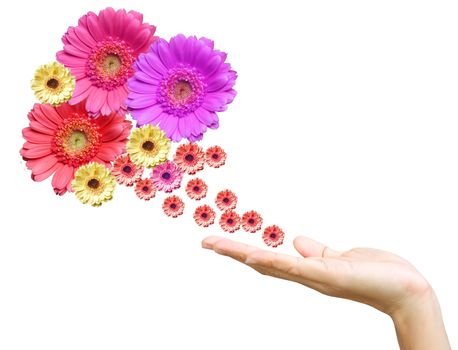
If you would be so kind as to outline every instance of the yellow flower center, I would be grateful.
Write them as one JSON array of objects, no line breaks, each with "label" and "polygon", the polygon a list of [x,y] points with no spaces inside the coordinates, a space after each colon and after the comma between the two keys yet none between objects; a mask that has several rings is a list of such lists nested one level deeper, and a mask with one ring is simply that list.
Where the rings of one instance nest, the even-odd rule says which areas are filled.
[{"label": "yellow flower center", "polygon": [[155,146],[153,142],[148,140],[144,142],[143,141],[142,147],[145,151],[150,152],[154,149]]},{"label": "yellow flower center", "polygon": [[68,149],[72,152],[76,152],[82,149],[87,145],[88,141],[86,134],[82,131],[78,130],[73,130],[75,131],[72,131],[68,139],[67,145]]},{"label": "yellow flower center", "polygon": [[46,84],[48,88],[53,89],[53,90],[58,88],[59,86],[59,81],[57,79],[53,78],[52,78],[48,80]]},{"label": "yellow flower center", "polygon": [[110,76],[114,75],[118,72],[122,65],[121,59],[120,59],[118,55],[114,54],[108,54],[103,61],[103,68],[102,68],[105,73]]}]

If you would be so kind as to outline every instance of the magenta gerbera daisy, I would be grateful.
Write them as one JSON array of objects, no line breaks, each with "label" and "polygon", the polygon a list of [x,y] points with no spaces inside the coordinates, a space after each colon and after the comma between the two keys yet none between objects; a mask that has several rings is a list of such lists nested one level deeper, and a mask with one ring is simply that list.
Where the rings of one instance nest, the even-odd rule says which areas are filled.
[{"label": "magenta gerbera daisy", "polygon": [[213,41],[205,38],[198,39],[194,36],[188,37],[180,35],[172,38],[169,43],[161,38],[153,44],[148,52],[139,56],[134,66],[135,72],[128,82],[130,90],[127,105],[139,125],[150,124],[159,125],[171,140],[179,142],[183,137],[192,141],[201,140],[207,128],[216,129],[219,125],[219,120],[216,112],[227,110],[227,104],[232,102],[236,94],[233,88],[237,75],[226,61],[226,53],[214,49]]},{"label": "magenta gerbera daisy", "polygon": [[140,179],[143,173],[144,169],[143,167],[137,165],[131,161],[129,155],[125,154],[117,157],[114,162],[112,167],[111,173],[116,179],[117,183],[128,186],[132,186],[134,183]]},{"label": "magenta gerbera daisy", "polygon": [[26,141],[20,151],[23,159],[27,161],[26,165],[32,172],[32,180],[41,181],[53,175],[52,185],[56,194],[62,195],[67,191],[71,191],[71,181],[73,180],[75,171],[81,166],[93,161],[110,166],[110,162],[125,151],[126,142],[131,128],[131,123],[122,116],[114,113],[104,118],[91,118],[82,104],[71,106],[66,103],[54,108],[48,104],[35,104],[33,108],[28,115],[30,122],[29,127],[23,129],[22,133]]},{"label": "magenta gerbera daisy", "polygon": [[151,178],[153,182],[157,189],[166,192],[171,192],[176,189],[180,187],[183,175],[182,171],[178,168],[176,164],[170,161],[167,161],[157,166],[152,170]]},{"label": "magenta gerbera daisy", "polygon": [[106,8],[97,15],[91,12],[81,17],[76,27],[70,27],[62,39],[64,46],[63,50],[57,53],[57,60],[69,68],[76,79],[76,87],[72,98],[69,103],[74,104],[85,100],[86,109],[93,115],[107,115],[113,112],[126,111],[125,102],[128,94],[127,81],[133,74],[133,64],[139,53],[146,51],[152,42],[157,39],[154,35],[155,27],[143,22],[143,17],[140,13],[133,11],[127,12],[123,9],[116,11],[112,8]]}]

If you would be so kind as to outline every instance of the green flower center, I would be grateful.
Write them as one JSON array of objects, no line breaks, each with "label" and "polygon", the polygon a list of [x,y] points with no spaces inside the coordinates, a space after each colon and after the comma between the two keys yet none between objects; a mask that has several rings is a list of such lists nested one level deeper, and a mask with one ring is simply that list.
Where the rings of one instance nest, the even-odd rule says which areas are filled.
[{"label": "green flower center", "polygon": [[108,75],[111,76],[116,74],[120,69],[122,65],[122,64],[121,60],[119,56],[115,54],[108,54],[103,61],[103,66],[102,70]]},{"label": "green flower center", "polygon": [[73,130],[68,139],[68,148],[72,151],[78,151],[82,149],[87,145],[88,141],[88,140],[85,133],[81,131],[77,130]]}]

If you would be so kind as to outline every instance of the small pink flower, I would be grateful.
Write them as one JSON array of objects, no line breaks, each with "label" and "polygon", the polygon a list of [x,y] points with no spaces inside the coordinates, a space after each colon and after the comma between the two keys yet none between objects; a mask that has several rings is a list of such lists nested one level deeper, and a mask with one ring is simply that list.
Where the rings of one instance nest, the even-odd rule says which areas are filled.
[{"label": "small pink flower", "polygon": [[143,168],[136,165],[131,161],[129,155],[121,155],[116,158],[113,165],[111,172],[114,177],[119,184],[129,186],[133,186],[134,183],[140,179],[143,173]]},{"label": "small pink flower", "polygon": [[221,217],[219,222],[221,227],[224,231],[232,233],[240,229],[240,218],[238,214],[232,210],[227,210],[229,211],[224,212]]},{"label": "small pink flower", "polygon": [[218,168],[224,165],[226,160],[227,156],[226,152],[220,147],[218,146],[212,146],[214,147],[210,147],[206,150],[205,159],[207,164],[211,167]]},{"label": "small pink flower", "polygon": [[199,178],[194,178],[196,179],[191,179],[188,183],[186,187],[186,192],[188,196],[192,199],[197,200],[199,200],[205,197],[207,193],[208,187],[204,181]]},{"label": "small pink flower", "polygon": [[203,169],[204,165],[205,156],[203,151],[201,147],[195,143],[186,143],[188,144],[183,144],[178,147],[175,154],[174,161],[182,171],[187,173],[191,175]]},{"label": "small pink flower", "polygon": [[181,199],[181,198],[175,195],[173,195],[166,198],[165,199],[162,207],[164,212],[167,216],[175,218],[183,214],[184,208],[184,203]]},{"label": "small pink flower", "polygon": [[181,171],[176,164],[170,161],[167,161],[157,166],[152,170],[151,178],[153,182],[157,189],[166,192],[171,192],[181,186],[182,177],[183,175]]},{"label": "small pink flower", "polygon": [[208,205],[204,205],[197,207],[195,211],[193,216],[195,221],[199,226],[208,227],[208,226],[213,224],[216,216],[215,211]]},{"label": "small pink flower", "polygon": [[156,188],[155,188],[153,183],[150,178],[146,178],[138,181],[135,186],[135,192],[138,197],[143,200],[148,201],[152,198],[155,197],[156,192]]},{"label": "small pink flower", "polygon": [[259,213],[255,211],[249,211],[245,213],[244,213],[242,217],[242,227],[245,231],[253,233],[261,229],[263,220]]},{"label": "small pink flower", "polygon": [[235,208],[237,204],[237,197],[232,191],[228,190],[223,190],[218,193],[215,201],[217,206],[219,210],[224,211],[232,209],[236,209]]},{"label": "small pink flower", "polygon": [[266,245],[270,246],[274,248],[282,244],[284,240],[284,233],[281,229],[281,228],[276,225],[272,225],[265,228],[262,238]]}]

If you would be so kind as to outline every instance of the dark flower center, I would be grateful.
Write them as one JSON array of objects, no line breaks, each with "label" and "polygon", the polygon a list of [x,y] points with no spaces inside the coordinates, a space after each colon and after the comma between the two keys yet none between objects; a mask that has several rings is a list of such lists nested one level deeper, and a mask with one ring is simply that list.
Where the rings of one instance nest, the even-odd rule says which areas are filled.
[{"label": "dark flower center", "polygon": [[174,203],[173,202],[170,206],[171,209],[176,209],[177,207],[178,206]]},{"label": "dark flower center", "polygon": [[251,217],[248,221],[249,224],[253,225],[255,222],[256,221],[252,218]]},{"label": "dark flower center", "polygon": [[194,160],[194,156],[192,154],[188,154],[185,156],[185,160],[189,162],[192,162]]},{"label": "dark flower center", "polygon": [[228,224],[231,225],[235,222],[234,221],[232,218],[229,218],[227,221]]},{"label": "dark flower center", "polygon": [[128,173],[126,174],[130,174],[132,170],[131,166],[127,165],[122,168],[123,172]]},{"label": "dark flower center", "polygon": [[94,179],[90,179],[87,184],[91,189],[97,189],[100,185],[100,184],[99,180],[92,178]]},{"label": "dark flower center", "polygon": [[143,192],[148,192],[149,188],[148,186],[143,186],[142,189]]},{"label": "dark flower center", "polygon": [[46,84],[49,88],[54,89],[56,89],[59,85],[59,81],[53,78],[52,78],[48,80]]},{"label": "dark flower center", "polygon": [[208,216],[208,214],[206,213],[202,213],[201,216],[201,218],[206,219]]},{"label": "dark flower center", "polygon": [[212,156],[213,159],[216,160],[220,157],[219,156],[217,153],[213,153]]},{"label": "dark flower center", "polygon": [[229,199],[229,198],[225,197],[223,200],[223,202],[227,204],[227,202],[228,204],[230,200]]},{"label": "dark flower center", "polygon": [[166,180],[169,180],[171,178],[171,174],[168,172],[166,172],[162,174],[162,178]]},{"label": "dark flower center", "polygon": [[194,192],[199,192],[200,191],[200,187],[198,186],[194,186],[193,189]]},{"label": "dark flower center", "polygon": [[152,151],[154,148],[154,144],[153,142],[148,140],[149,141],[145,141],[142,145],[142,148],[147,151]]},{"label": "dark flower center", "polygon": [[268,236],[272,239],[276,239],[277,235],[276,233],[272,233]]}]

